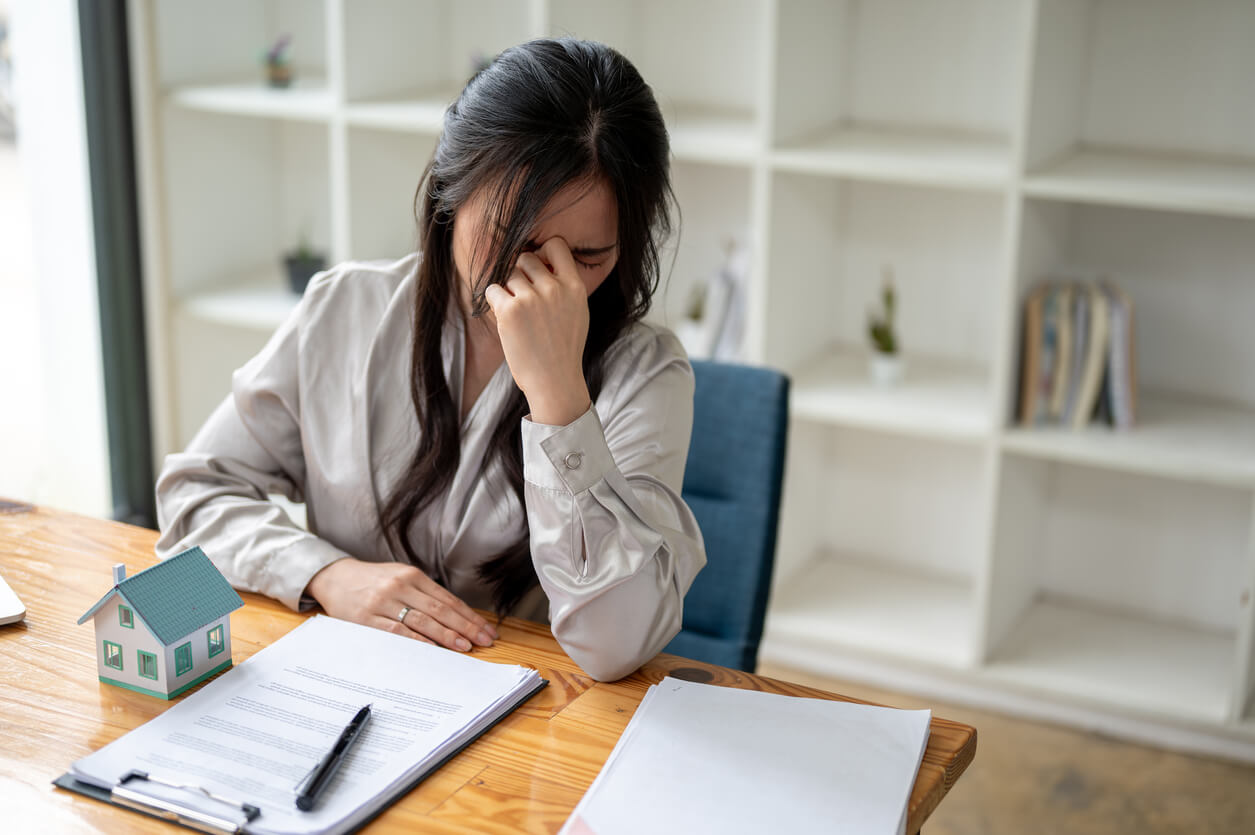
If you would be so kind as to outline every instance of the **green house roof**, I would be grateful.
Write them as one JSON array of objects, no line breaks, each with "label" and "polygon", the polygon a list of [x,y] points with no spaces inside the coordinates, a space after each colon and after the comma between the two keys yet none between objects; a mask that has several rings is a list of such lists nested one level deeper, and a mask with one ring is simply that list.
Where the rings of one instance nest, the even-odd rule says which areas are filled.
[{"label": "green house roof", "polygon": [[125,579],[111,589],[77,621],[80,625],[88,619],[116,592],[122,595],[163,644],[170,644],[243,605],[243,601],[199,547],[193,547],[158,563]]}]

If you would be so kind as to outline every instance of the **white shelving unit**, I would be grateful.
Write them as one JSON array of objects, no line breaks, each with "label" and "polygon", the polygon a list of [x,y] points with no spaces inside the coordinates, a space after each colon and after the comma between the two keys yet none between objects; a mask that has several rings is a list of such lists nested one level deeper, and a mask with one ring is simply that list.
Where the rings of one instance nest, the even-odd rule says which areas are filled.
[{"label": "white shelving unit", "polygon": [[[157,452],[180,448],[227,390],[230,370],[256,351],[297,300],[283,288],[278,257],[304,236],[335,259],[395,257],[414,248],[413,190],[435,143],[444,110],[480,57],[540,34],[571,34],[608,41],[630,56],[657,93],[670,127],[683,232],[657,316],[675,322],[693,282],[714,272],[730,237],[747,243],[752,254],[745,359],[785,368],[795,379],[788,484],[763,656],[834,675],[852,675],[1184,748],[1255,760],[1255,606],[1255,363],[1255,131],[1255,5],[1245,0],[738,0],[427,0],[279,0],[219,2],[131,0]],[[1129,432],[1040,430],[1014,427],[1020,303],[1029,285],[1046,276],[1079,273],[1108,275],[1134,299],[1142,400],[1138,426]],[[896,277],[907,375],[895,389],[873,387],[866,372],[865,317],[886,268]],[[292,32],[297,84],[287,91],[263,87],[257,55],[282,32]]]}]

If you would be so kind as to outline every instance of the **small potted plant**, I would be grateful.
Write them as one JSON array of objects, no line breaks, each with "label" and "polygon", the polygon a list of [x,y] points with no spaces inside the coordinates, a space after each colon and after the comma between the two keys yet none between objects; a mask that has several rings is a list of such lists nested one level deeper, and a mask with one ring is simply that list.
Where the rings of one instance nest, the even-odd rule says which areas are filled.
[{"label": "small potted plant", "polygon": [[903,374],[904,367],[898,338],[894,323],[897,299],[891,270],[886,268],[881,293],[881,310],[869,312],[868,329],[872,350],[870,355],[869,368],[872,379],[877,385],[890,386],[898,382]]},{"label": "small potted plant", "polygon": [[274,43],[266,52],[263,59],[266,69],[268,86],[275,88],[286,88],[291,85],[293,76],[291,64],[287,52],[291,42],[291,37],[287,33],[278,37]]},{"label": "small potted plant", "polygon": [[314,250],[310,245],[306,236],[302,235],[296,248],[285,255],[284,260],[290,286],[293,292],[299,295],[303,293],[312,276],[326,268],[326,257]]}]

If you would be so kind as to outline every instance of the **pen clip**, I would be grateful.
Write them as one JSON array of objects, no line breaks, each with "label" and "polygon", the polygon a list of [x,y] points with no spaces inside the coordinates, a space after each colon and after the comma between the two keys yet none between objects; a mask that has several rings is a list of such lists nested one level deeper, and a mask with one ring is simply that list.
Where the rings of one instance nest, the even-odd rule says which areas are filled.
[{"label": "pen clip", "polygon": [[[175,821],[203,832],[214,833],[243,833],[244,825],[256,819],[262,811],[256,806],[216,794],[194,784],[180,783],[160,778],[138,770],[132,770],[122,777],[118,784],[111,789],[111,796],[118,804],[167,820]],[[188,807],[171,800],[144,793],[127,786],[131,780],[142,780],[147,782],[194,793],[200,796],[238,809],[243,814],[243,820],[235,820],[199,809]]]}]

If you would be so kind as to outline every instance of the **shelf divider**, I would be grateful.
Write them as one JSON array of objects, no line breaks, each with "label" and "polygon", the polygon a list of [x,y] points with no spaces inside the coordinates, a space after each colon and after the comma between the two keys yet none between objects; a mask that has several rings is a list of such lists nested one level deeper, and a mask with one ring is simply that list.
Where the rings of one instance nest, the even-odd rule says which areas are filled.
[{"label": "shelf divider", "polygon": [[851,559],[823,552],[797,573],[793,581],[774,595],[765,629],[764,644],[799,645],[887,655],[923,663],[961,669],[972,665],[974,658],[973,583],[957,577],[945,577],[903,567]]},{"label": "shelf divider", "polygon": [[1014,427],[1005,431],[1000,442],[1004,451],[1043,459],[1089,465],[1133,473],[1241,488],[1255,487],[1255,410],[1152,394],[1142,395],[1137,424],[1125,432],[1094,424],[1078,432],[1061,427]]},{"label": "shelf divider", "polygon": [[260,82],[244,82],[178,87],[167,94],[170,101],[186,109],[233,115],[320,122],[330,120],[335,109],[334,97],[325,79],[299,78],[288,89],[273,89]]},{"label": "shelf divider", "polygon": [[990,679],[1110,706],[1145,712],[1169,719],[1221,723],[1228,719],[1235,635],[1124,614],[1118,614],[1049,599],[1034,602],[984,669]]},{"label": "shelf divider", "polygon": [[990,390],[987,372],[977,367],[925,356],[906,354],[904,379],[890,387],[879,387],[871,381],[868,371],[868,351],[847,348],[838,350],[810,362],[794,374],[791,409],[794,417],[830,424],[950,440],[979,441],[989,438],[994,425],[990,408]]},{"label": "shelf divider", "polygon": [[890,128],[866,125],[833,127],[806,140],[785,145],[772,151],[771,162],[777,170],[861,179],[997,191],[1006,188],[1011,179],[1010,144],[1006,138],[993,135],[919,129]]},{"label": "shelf divider", "polygon": [[1228,158],[1080,146],[1052,159],[1027,176],[1023,188],[1027,196],[1071,200],[1143,208],[1162,209],[1255,218],[1255,158]]}]

